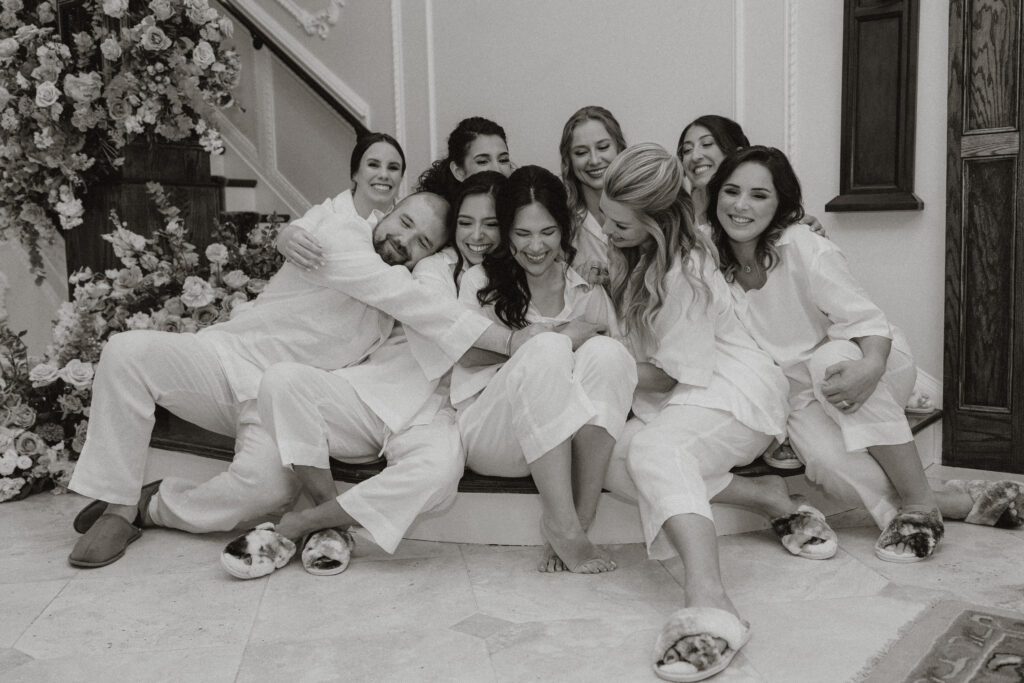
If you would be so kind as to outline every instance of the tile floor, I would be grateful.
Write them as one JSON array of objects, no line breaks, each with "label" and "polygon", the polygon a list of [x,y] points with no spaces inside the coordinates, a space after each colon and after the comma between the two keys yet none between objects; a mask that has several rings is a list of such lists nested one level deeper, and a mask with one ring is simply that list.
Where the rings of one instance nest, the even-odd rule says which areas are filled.
[{"label": "tile floor", "polygon": [[[232,534],[196,536],[165,530],[148,530],[120,561],[100,570],[75,570],[65,560],[76,536],[70,522],[84,501],[76,495],[42,495],[0,507],[0,681],[471,681],[654,681],[648,657],[661,623],[681,603],[681,563],[647,561],[639,544],[612,547],[619,570],[601,576],[543,575],[534,570],[539,548],[466,545],[408,541],[391,557],[361,539],[349,571],[334,577],[312,577],[296,562],[264,579],[238,582],[219,569],[216,556]],[[830,561],[816,562],[790,557],[766,531],[720,537],[724,578],[735,603],[753,626],[753,638],[718,682],[827,683],[853,680],[930,601],[951,597],[1024,612],[1024,534],[950,522],[938,556],[922,565],[893,565],[876,560],[871,550],[877,531],[856,514],[833,519],[840,532],[840,553]],[[973,473],[936,468],[932,476],[977,476]]]}]

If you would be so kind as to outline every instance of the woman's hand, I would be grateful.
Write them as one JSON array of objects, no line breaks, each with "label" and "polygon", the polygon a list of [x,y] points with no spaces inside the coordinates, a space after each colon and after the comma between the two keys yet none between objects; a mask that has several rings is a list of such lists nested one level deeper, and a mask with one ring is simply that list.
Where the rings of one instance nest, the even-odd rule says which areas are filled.
[{"label": "woman's hand", "polygon": [[584,343],[591,338],[605,331],[602,326],[597,324],[588,322],[583,319],[576,319],[556,327],[553,331],[566,335],[571,339],[573,351],[577,349]]},{"label": "woman's hand", "polygon": [[804,215],[800,222],[808,226],[812,232],[828,239],[829,237],[823,226],[815,216],[809,215]]},{"label": "woman's hand", "polygon": [[294,224],[290,224],[279,231],[276,244],[277,251],[289,262],[306,270],[315,270],[324,264],[324,251],[322,246],[309,231],[302,227]]},{"label": "woman's hand", "polygon": [[872,356],[861,359],[842,361],[827,368],[825,372],[825,378],[821,386],[822,392],[826,399],[838,409],[846,414],[855,413],[872,394],[885,371],[885,364]]}]

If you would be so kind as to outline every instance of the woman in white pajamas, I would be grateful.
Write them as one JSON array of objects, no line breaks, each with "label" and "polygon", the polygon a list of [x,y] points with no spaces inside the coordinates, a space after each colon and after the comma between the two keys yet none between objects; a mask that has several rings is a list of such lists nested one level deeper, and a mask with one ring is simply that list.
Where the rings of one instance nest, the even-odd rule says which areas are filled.
[{"label": "woman in white pajamas", "polygon": [[577,252],[571,265],[586,280],[592,284],[606,284],[608,277],[607,239],[602,230],[603,215],[598,204],[604,185],[604,176],[609,164],[626,146],[621,127],[611,112],[601,106],[586,106],[574,113],[565,124],[559,146],[561,161],[561,175],[566,188],[573,222],[573,245]]},{"label": "woman in white pajamas", "polygon": [[623,345],[606,336],[594,336],[597,331],[615,332],[614,315],[604,290],[591,286],[565,264],[571,260],[570,219],[564,187],[556,176],[536,165],[517,168],[497,197],[497,214],[502,236],[502,245],[464,276],[459,296],[463,303],[509,329],[509,335],[531,323],[550,325],[556,331],[536,335],[507,359],[465,359],[452,373],[452,402],[459,411],[459,425],[467,451],[469,468],[481,474],[511,477],[532,475],[541,496],[543,511],[541,527],[555,554],[542,560],[541,571],[564,568],[584,574],[613,570],[615,564],[589,541],[585,531],[594,514],[611,449],[625,421],[635,383],[635,366]]},{"label": "woman in white pajamas", "polygon": [[279,230],[276,243],[277,249],[289,262],[308,270],[324,265],[324,246],[310,233],[325,215],[334,214],[346,220],[357,217],[375,225],[380,215],[388,212],[395,203],[406,166],[404,153],[398,142],[389,134],[376,132],[364,135],[358,139],[350,157],[350,179],[353,187],[311,208],[304,216]]},{"label": "woman in white pajamas", "polygon": [[[836,552],[835,537],[819,511],[790,498],[781,477],[735,478],[729,469],[752,462],[774,438],[784,435],[787,414],[785,377],[767,354],[760,350],[735,316],[728,288],[717,268],[711,245],[694,229],[681,164],[673,155],[654,143],[628,147],[608,167],[601,204],[611,251],[610,288],[621,330],[637,364],[638,385],[632,405],[634,416],[616,446],[607,486],[626,495],[638,493],[642,524],[650,557],[663,560],[677,553],[686,565],[686,609],[676,613],[665,629],[654,666],[659,675],[671,675],[674,668],[709,675],[725,667],[747,633],[722,585],[710,501],[743,505],[768,516],[790,553],[823,560]],[[633,492],[619,470],[623,462],[636,488]],[[712,638],[723,638],[729,645],[723,650]]]},{"label": "woman in white pajamas", "polygon": [[916,371],[906,340],[873,303],[852,276],[845,259],[836,245],[795,224],[802,215],[800,184],[784,153],[770,147],[749,147],[724,160],[708,187],[708,216],[741,320],[757,341],[783,369],[790,383],[788,436],[806,465],[808,477],[836,495],[860,499],[883,531],[874,550],[882,560],[912,562],[930,557],[943,534],[942,516],[977,523],[1019,527],[1023,488],[1010,482],[951,482],[934,492],[924,474],[903,408],[915,385]]}]

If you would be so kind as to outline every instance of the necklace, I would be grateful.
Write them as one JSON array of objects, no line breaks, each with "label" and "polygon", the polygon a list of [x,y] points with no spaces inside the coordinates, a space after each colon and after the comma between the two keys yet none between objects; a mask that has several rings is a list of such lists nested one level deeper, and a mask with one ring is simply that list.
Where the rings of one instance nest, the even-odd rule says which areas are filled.
[{"label": "necklace", "polygon": [[743,272],[749,275],[752,271],[752,267],[749,265],[744,265],[743,268]]}]

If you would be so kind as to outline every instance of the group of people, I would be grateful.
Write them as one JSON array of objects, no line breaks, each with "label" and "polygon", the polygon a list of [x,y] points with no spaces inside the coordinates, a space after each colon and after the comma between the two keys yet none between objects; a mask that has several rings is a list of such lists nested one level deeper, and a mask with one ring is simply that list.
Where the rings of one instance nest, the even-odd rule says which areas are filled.
[{"label": "group of people", "polygon": [[[304,568],[315,574],[338,574],[349,565],[354,527],[391,553],[419,514],[451,502],[465,467],[487,476],[532,476],[540,495],[545,546],[538,569],[588,574],[615,570],[614,560],[587,537],[603,488],[637,501],[649,555],[657,560],[679,555],[686,568],[684,607],[670,618],[657,642],[653,669],[666,680],[701,680],[725,668],[750,635],[722,582],[711,503],[742,505],[765,516],[789,553],[818,561],[835,555],[838,539],[821,512],[790,492],[781,476],[737,477],[729,471],[764,454],[778,467],[806,466],[807,477],[833,495],[860,500],[882,530],[874,550],[883,561],[914,562],[931,557],[943,535],[943,518],[1013,528],[1023,526],[1024,488],[1012,482],[952,481],[933,491],[922,468],[903,409],[917,377],[905,340],[852,277],[842,253],[803,210],[799,180],[782,151],[749,143],[738,123],[716,115],[701,116],[683,129],[675,155],[652,143],[629,145],[612,113],[590,105],[568,119],[561,138],[561,177],[537,165],[513,166],[504,129],[481,116],[463,120],[448,138],[448,154],[421,174],[415,192],[395,202],[406,167],[402,147],[390,135],[375,133],[359,139],[349,164],[352,187],[280,230],[277,247],[287,260],[251,307],[194,335],[132,330],[111,337],[97,368],[88,436],[69,488],[95,499],[74,519],[81,535],[68,559],[76,567],[100,567],[117,560],[146,527],[166,527],[199,533],[257,526],[225,547],[221,564],[237,578],[261,577],[300,555]],[[143,484],[156,404],[204,428],[236,438],[236,455],[227,471],[201,484],[177,478]],[[338,495],[329,461],[366,462],[384,457],[387,467]],[[301,492],[313,505],[295,507]]]}]

